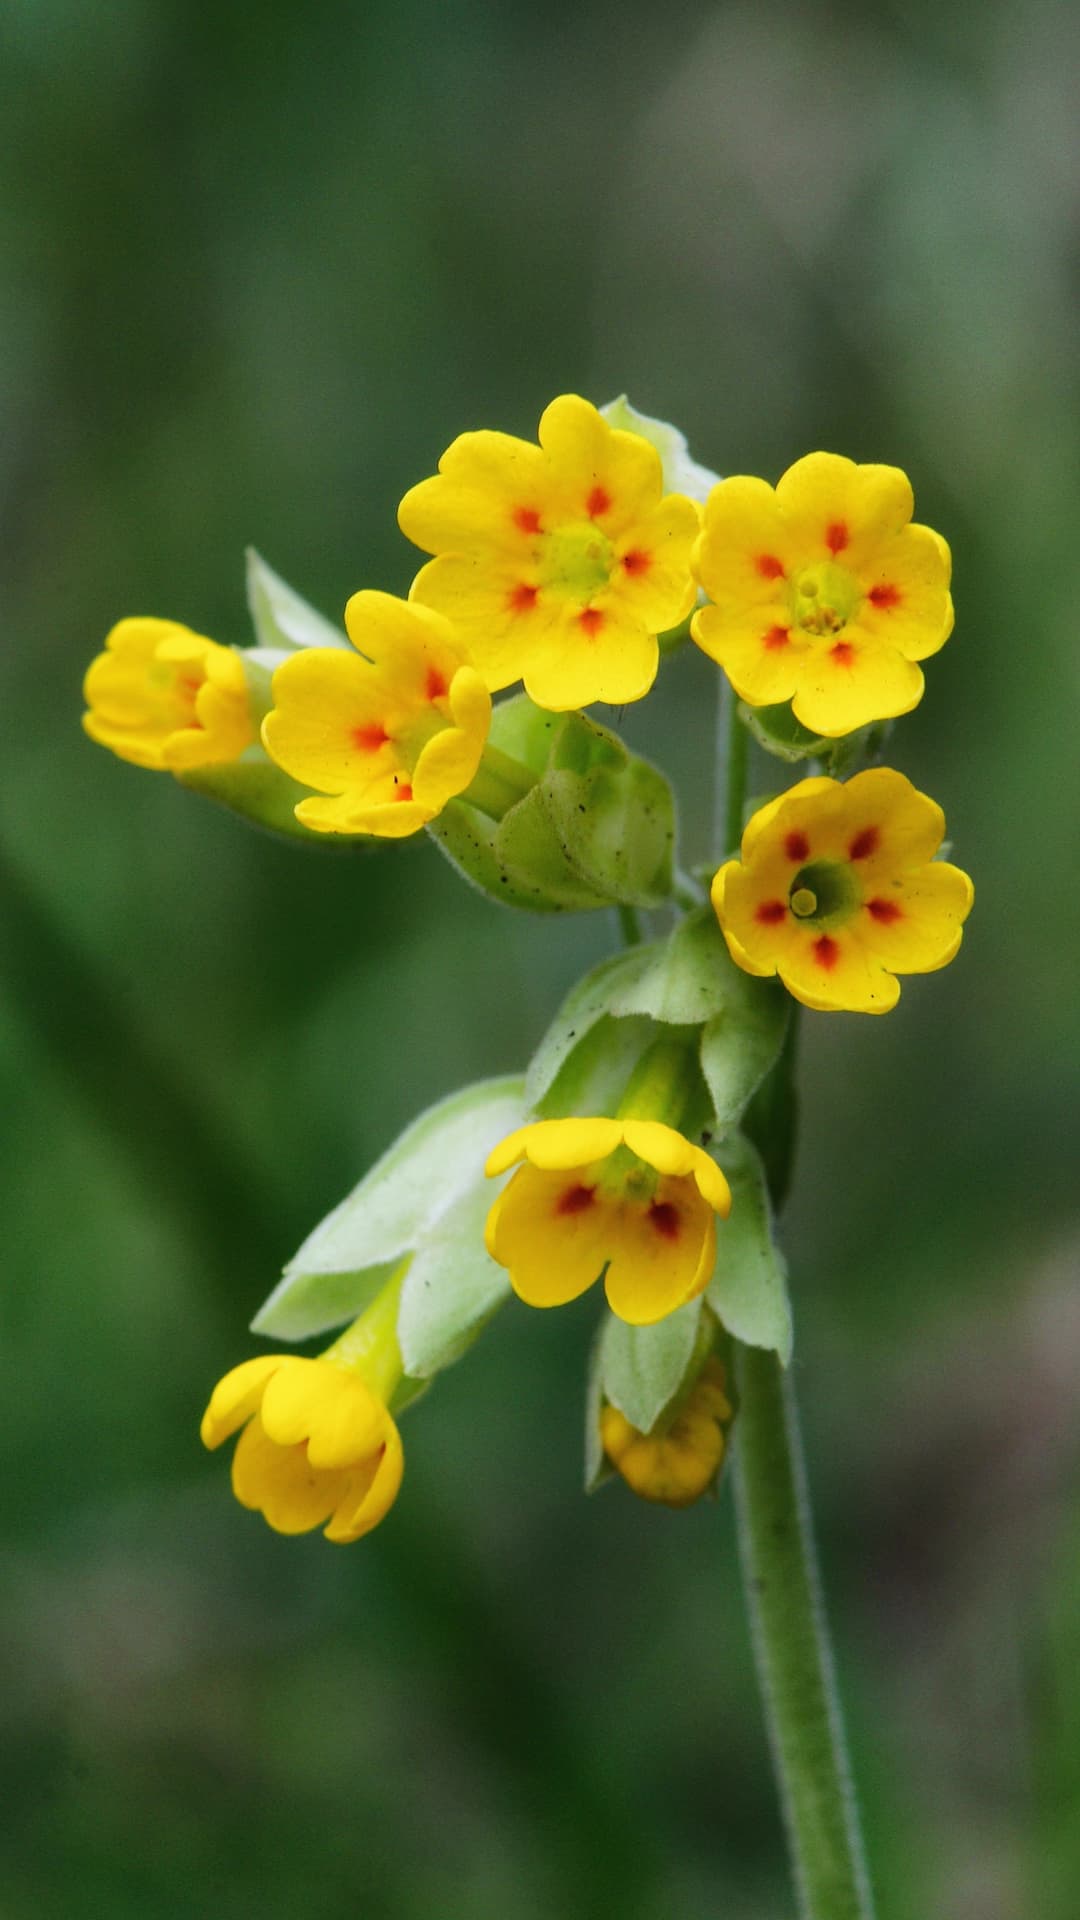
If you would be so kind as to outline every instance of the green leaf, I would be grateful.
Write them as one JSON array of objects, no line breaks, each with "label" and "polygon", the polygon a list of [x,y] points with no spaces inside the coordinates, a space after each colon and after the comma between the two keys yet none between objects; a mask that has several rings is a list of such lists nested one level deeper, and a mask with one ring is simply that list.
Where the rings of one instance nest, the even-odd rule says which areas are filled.
[{"label": "green leaf", "polygon": [[732,1188],[732,1211],[727,1222],[718,1222],[716,1266],[705,1297],[727,1331],[747,1344],[776,1351],[786,1367],[792,1352],[792,1321],[788,1295],[786,1264],[773,1238],[771,1210],[760,1156],[745,1136],[733,1130],[714,1144],[713,1152]]},{"label": "green leaf", "polygon": [[703,1301],[698,1297],[650,1327],[632,1326],[609,1313],[602,1332],[600,1373],[602,1397],[619,1409],[630,1423],[642,1433],[649,1433],[680,1393],[692,1363],[698,1360],[698,1337]]},{"label": "green leaf", "polygon": [[377,1270],[384,1276],[402,1257],[427,1243],[429,1230],[468,1188],[485,1192],[483,1169],[488,1152],[503,1136],[522,1123],[523,1083],[518,1077],[475,1083],[438,1103],[413,1122],[346,1199],[317,1226],[287,1266],[283,1276],[252,1324],[256,1331],[290,1339],[307,1338],[357,1314],[375,1290],[371,1275]]},{"label": "green leaf", "polygon": [[667,939],[642,950],[649,955],[649,965],[632,978],[618,981],[608,1009],[616,1015],[645,1014],[655,1020],[682,1026],[699,1025],[726,1007],[741,991],[740,982],[746,978],[732,963],[715,915],[710,906],[702,906],[681,919]]},{"label": "green leaf", "polygon": [[271,569],[253,547],[247,550],[247,596],[258,647],[276,651],[285,650],[289,652],[308,647],[348,648],[349,643],[342,626],[331,623]]},{"label": "green leaf", "polygon": [[572,1054],[595,1024],[611,1012],[612,996],[623,981],[632,982],[650,966],[653,951],[652,947],[638,947],[610,956],[580,979],[567,995],[538,1046],[527,1073],[525,1092],[527,1107],[537,1108]]},{"label": "green leaf", "polygon": [[700,1063],[718,1127],[737,1120],[779,1057],[790,1017],[790,999],[778,982],[747,976],[729,962],[743,985],[733,990],[724,1008],[710,1020],[701,1033]]},{"label": "green leaf", "polygon": [[594,1335],[590,1348],[586,1380],[585,1406],[584,1465],[584,1491],[589,1495],[614,1478],[615,1470],[604,1454],[600,1432],[600,1417],[603,1400],[602,1370],[604,1322],[601,1322]]},{"label": "green leaf", "polygon": [[502,1182],[491,1180],[468,1186],[422,1233],[405,1279],[397,1323],[398,1338],[407,1373],[424,1379],[458,1360],[511,1291],[507,1274],[488,1256],[484,1244],[484,1228],[488,1212]]}]

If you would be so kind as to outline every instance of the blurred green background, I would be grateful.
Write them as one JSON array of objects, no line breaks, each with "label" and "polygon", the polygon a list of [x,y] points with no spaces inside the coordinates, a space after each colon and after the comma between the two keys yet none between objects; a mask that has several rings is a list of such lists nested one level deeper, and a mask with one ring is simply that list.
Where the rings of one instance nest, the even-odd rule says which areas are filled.
[{"label": "blurred green background", "polygon": [[[1075,592],[1080,394],[1073,345],[1077,202],[1074,100],[1080,16],[1064,4],[639,4],[188,4],[175,0],[7,0],[1,27],[4,600],[1,1023],[7,1080],[2,1380],[7,1522],[0,1590],[3,1920],[228,1916],[785,1920],[793,1909],[738,1588],[729,1497],[680,1516],[579,1489],[582,1368],[595,1302],[546,1317],[514,1305],[406,1422],[406,1489],[389,1523],[357,1548],[279,1539],[230,1499],[225,1460],[202,1455],[195,1429],[210,1384],[250,1349],[245,1325],[299,1240],[421,1106],[466,1079],[519,1067],[571,981],[615,939],[606,915],[534,924],[468,893],[428,843],[367,856],[291,849],[89,745],[78,730],[80,674],[117,617],[151,611],[244,641],[242,552],[248,542],[331,615],[359,585],[405,591],[417,558],[395,528],[395,503],[461,429],[486,424],[529,435],[554,393],[618,394],[683,425],[705,463],[772,477],[812,446],[901,464],[955,551],[958,625],[891,757],[942,801],[979,898],[962,956],[945,975],[909,983],[889,1020],[806,1019],[804,1137],[786,1233],[797,1305],[797,1358],[825,1570],[883,1920],[1075,1920],[1080,1859],[1080,1311],[1073,1109],[1078,935]],[[688,858],[706,856],[713,668],[688,648],[625,723],[630,740],[678,771]]]}]

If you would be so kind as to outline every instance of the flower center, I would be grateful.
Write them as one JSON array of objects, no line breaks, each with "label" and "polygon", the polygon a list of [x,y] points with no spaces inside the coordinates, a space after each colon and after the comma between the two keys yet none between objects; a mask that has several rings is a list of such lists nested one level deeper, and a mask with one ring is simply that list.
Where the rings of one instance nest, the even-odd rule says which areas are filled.
[{"label": "flower center", "polygon": [[645,1206],[649,1204],[657,1188],[659,1177],[655,1169],[640,1159],[622,1144],[606,1159],[600,1172],[598,1184],[611,1203],[628,1202],[634,1206]]},{"label": "flower center", "polygon": [[831,635],[841,631],[851,617],[862,597],[855,579],[847,569],[830,562],[822,562],[805,570],[793,583],[793,621],[802,631],[815,636]]},{"label": "flower center", "polygon": [[599,588],[608,584],[615,558],[613,545],[592,521],[579,521],[559,528],[546,537],[540,564],[540,585],[576,600],[586,600]]},{"label": "flower center", "polygon": [[792,914],[798,919],[811,922],[819,926],[844,923],[859,908],[860,896],[849,865],[844,862],[820,860],[802,867],[795,875],[789,891],[788,902]]}]

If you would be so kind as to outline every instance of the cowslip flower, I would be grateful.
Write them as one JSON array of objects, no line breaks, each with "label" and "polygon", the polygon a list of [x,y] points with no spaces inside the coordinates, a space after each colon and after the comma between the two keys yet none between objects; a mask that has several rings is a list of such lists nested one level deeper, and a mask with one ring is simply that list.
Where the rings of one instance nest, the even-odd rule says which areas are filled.
[{"label": "cowslip flower", "polygon": [[235,761],[255,739],[245,673],[239,654],[175,622],[151,617],[132,617],[121,620],[108,634],[104,651],[93,660],[85,676],[84,693],[88,708],[82,723],[87,734],[122,759],[148,769],[178,772]]},{"label": "cowslip flower", "polygon": [[253,1358],[232,1369],[216,1386],[201,1423],[201,1439],[213,1450],[242,1427],[232,1461],[232,1489],[242,1506],[261,1512],[271,1528],[284,1534],[301,1534],[325,1523],[325,1537],[340,1544],[356,1540],[376,1526],[394,1502],[403,1475],[403,1452],[397,1428],[381,1399],[359,1374],[327,1357],[315,1359],[272,1353]]},{"label": "cowslip flower", "polygon": [[755,813],[744,831],[740,858],[725,862],[714,878],[710,896],[731,955],[746,972],[763,976],[777,974],[794,997],[814,1009],[882,1013],[894,1007],[901,991],[897,973],[925,973],[944,967],[956,954],[973,897],[972,881],[960,868],[933,859],[942,842],[945,822],[941,808],[895,770],[875,767],[843,784],[827,777],[807,778]]},{"label": "cowslip flower", "polygon": [[704,1290],[712,1275],[716,1253],[716,1216],[726,1217],[732,1204],[729,1184],[714,1160],[671,1127],[649,1119],[561,1118],[532,1123],[513,1132],[489,1155],[485,1172],[493,1177],[524,1161],[490,1209],[484,1238],[489,1254],[506,1269],[517,1295],[533,1307],[552,1307],[572,1301],[604,1274],[606,1297],[614,1313],[632,1325],[655,1323]]},{"label": "cowslip flower", "polygon": [[870,722],[906,713],[920,701],[925,684],[918,662],[942,648],[953,627],[949,548],[937,532],[911,522],[914,495],[905,473],[890,466],[856,464],[842,456],[818,452],[796,461],[773,489],[762,479],[744,476],[725,479],[711,492],[694,558],[695,574],[713,603],[695,613],[691,630],[697,645],[722,666],[739,696],[754,707],[791,701],[796,719],[818,736],[840,737]]},{"label": "cowslip flower", "polygon": [[561,712],[599,701],[620,704],[644,697],[656,678],[659,655],[657,636],[686,617],[696,598],[689,555],[700,525],[698,506],[681,494],[664,495],[661,456],[645,438],[612,428],[589,401],[567,394],[550,403],[540,420],[538,445],[490,430],[464,433],[442,455],[438,474],[409,490],[398,509],[401,529],[416,545],[436,556],[416,577],[409,597],[452,618],[491,691],[521,680],[534,703]]},{"label": "cowslip flower", "polygon": [[272,684],[274,706],[262,724],[266,751],[288,774],[317,791],[297,804],[295,814],[301,825],[327,833],[361,833],[397,838],[417,832],[472,782],[481,760],[491,716],[491,697],[447,620],[435,612],[380,592],[360,591],[348,601],[344,621],[355,651],[310,647],[291,656],[275,672]]},{"label": "cowslip flower", "polygon": [[668,1425],[652,1433],[642,1433],[612,1404],[601,1407],[600,1432],[604,1453],[638,1497],[679,1508],[693,1504],[712,1484],[723,1461],[727,1430],[734,1413],[726,1392],[726,1376],[722,1363],[714,1356],[707,1361],[693,1387]]}]

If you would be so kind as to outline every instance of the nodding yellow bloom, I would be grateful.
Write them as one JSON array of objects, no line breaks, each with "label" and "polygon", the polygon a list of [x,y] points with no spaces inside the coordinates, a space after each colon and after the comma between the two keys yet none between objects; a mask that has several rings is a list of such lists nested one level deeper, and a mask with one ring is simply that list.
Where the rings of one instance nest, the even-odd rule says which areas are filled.
[{"label": "nodding yellow bloom", "polygon": [[690,1505],[700,1497],[714,1481],[724,1458],[727,1429],[734,1415],[727,1395],[725,1369],[715,1356],[708,1359],[692,1389],[669,1424],[651,1433],[641,1433],[612,1405],[604,1405],[599,1418],[603,1450],[624,1480],[639,1497],[678,1508]]},{"label": "nodding yellow bloom", "polygon": [[452,617],[491,691],[523,679],[527,694],[542,707],[560,712],[598,701],[620,704],[644,697],[655,680],[659,659],[656,635],[681,622],[695,602],[689,554],[700,525],[698,506],[679,494],[664,495],[660,454],[644,437],[610,427],[594,406],[576,395],[565,395],[551,402],[540,420],[538,445],[490,430],[463,433],[443,455],[437,475],[412,488],[399,505],[399,522],[407,537],[436,558],[420,570],[409,597]]},{"label": "nodding yellow bloom", "polygon": [[349,600],[344,620],[356,653],[326,647],[299,650],[276,670],[272,684],[274,706],[263,722],[263,741],[270,756],[294,778],[318,791],[294,808],[301,825],[323,832],[400,838],[418,831],[474,780],[490,724],[491,698],[449,623],[438,614],[381,592],[361,591]]},{"label": "nodding yellow bloom", "polygon": [[929,527],[911,524],[913,492],[904,472],[882,465],[858,465],[839,455],[815,452],[797,461],[773,488],[759,478],[740,476],[723,480],[711,493],[694,559],[695,572],[712,603],[695,614],[691,631],[698,645],[723,667],[739,696],[754,707],[791,701],[795,718],[817,735],[837,738],[871,722],[911,711],[923,695],[924,679],[917,662],[937,652],[952,632],[951,557],[945,541]]},{"label": "nodding yellow bloom", "polygon": [[327,1357],[315,1359],[273,1353],[248,1360],[227,1373],[215,1389],[202,1421],[201,1436],[206,1447],[215,1448],[242,1427],[232,1462],[232,1488],[241,1505],[261,1512],[270,1526],[283,1534],[301,1534],[325,1523],[325,1537],[340,1544],[356,1540],[376,1526],[394,1502],[403,1475],[403,1454],[397,1427],[382,1402],[361,1376]]},{"label": "nodding yellow bloom", "polygon": [[730,1187],[714,1160],[672,1128],[650,1119],[565,1118],[535,1122],[509,1135],[490,1155],[485,1170],[492,1177],[524,1160],[489,1212],[484,1240],[490,1255],[507,1270],[516,1293],[531,1306],[552,1307],[574,1300],[604,1274],[607,1299],[616,1315],[634,1325],[653,1324],[704,1290],[711,1277],[716,1253],[716,1214],[726,1217],[731,1207]]},{"label": "nodding yellow bloom", "polygon": [[146,768],[176,772],[232,762],[256,739],[243,666],[237,653],[173,621],[135,616],[121,621],[107,635],[105,650],[94,659],[85,677],[84,692],[89,710],[82,718],[86,734],[123,759]]},{"label": "nodding yellow bloom", "polygon": [[894,1007],[901,991],[896,973],[924,973],[944,967],[957,953],[974,892],[969,876],[955,866],[933,859],[945,833],[942,809],[897,771],[876,767],[843,784],[826,777],[806,779],[753,815],[743,835],[740,860],[729,860],[713,878],[712,901],[732,957],[746,972],[764,976],[777,974],[796,999],[815,1009],[882,1013]]}]

